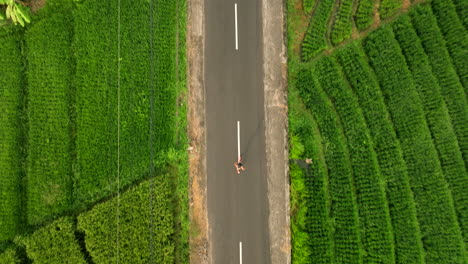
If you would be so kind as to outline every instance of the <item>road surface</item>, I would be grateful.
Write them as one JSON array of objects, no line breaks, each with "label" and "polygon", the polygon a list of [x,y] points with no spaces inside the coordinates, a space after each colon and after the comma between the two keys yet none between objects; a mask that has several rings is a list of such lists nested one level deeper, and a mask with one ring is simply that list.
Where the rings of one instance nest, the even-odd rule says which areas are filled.
[{"label": "road surface", "polygon": [[[227,264],[231,263],[256,264],[270,263],[269,250],[267,187],[265,161],[264,102],[262,69],[261,2],[253,0],[205,0],[205,79],[207,146],[207,194],[210,248],[213,264]],[[240,150],[246,170],[238,176],[233,165],[237,158],[237,121],[240,121]],[[236,48],[236,3],[237,7],[237,51]],[[242,254],[240,250],[240,241],[242,245]]]}]

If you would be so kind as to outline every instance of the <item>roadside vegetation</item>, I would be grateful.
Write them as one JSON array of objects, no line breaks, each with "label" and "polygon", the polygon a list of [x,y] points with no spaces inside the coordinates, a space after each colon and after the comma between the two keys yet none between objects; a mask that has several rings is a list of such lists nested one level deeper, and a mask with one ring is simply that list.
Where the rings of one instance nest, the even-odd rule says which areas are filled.
[{"label": "roadside vegetation", "polygon": [[[404,1],[381,1],[378,9],[374,1],[353,1],[355,16],[349,17],[345,1],[336,1],[334,9],[319,9],[321,2],[310,12],[301,9],[300,1],[290,0],[288,4],[289,109],[292,263],[467,263],[467,223],[468,183],[466,143],[468,124],[465,71],[468,66],[464,41],[468,35],[459,12],[460,1],[426,1],[407,8]],[[311,50],[311,28],[317,19],[322,21],[321,43],[330,43]],[[346,30],[339,30],[341,21],[350,21],[352,33],[341,41],[337,36],[347,36]],[[352,35],[355,40],[345,40]]]},{"label": "roadside vegetation", "polygon": [[75,1],[49,0],[44,7],[31,17],[31,23],[22,28],[11,25],[0,26],[0,62],[5,66],[0,73],[0,133],[0,263],[62,263],[65,258],[71,263],[104,263],[129,260],[133,263],[187,263],[189,226],[188,213],[188,168],[186,124],[186,59],[185,42],[186,0],[116,1],[107,2],[92,0]]}]

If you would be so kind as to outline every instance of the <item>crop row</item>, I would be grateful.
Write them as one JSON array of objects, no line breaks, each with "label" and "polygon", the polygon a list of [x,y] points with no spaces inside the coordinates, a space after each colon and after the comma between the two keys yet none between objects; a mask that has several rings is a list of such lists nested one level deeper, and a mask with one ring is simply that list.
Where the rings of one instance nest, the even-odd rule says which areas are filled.
[{"label": "crop row", "polygon": [[8,248],[2,253],[0,253],[0,263],[7,264],[16,264],[21,263],[21,260],[18,255],[17,251],[13,248]]},{"label": "crop row", "polygon": [[19,196],[20,198],[20,161],[19,150],[21,147],[19,140],[20,119],[19,112],[21,96],[22,78],[22,61],[18,34],[6,34],[0,37],[0,65],[4,66],[0,72],[0,176],[0,242],[12,238],[17,232],[20,227],[20,216],[21,210]]},{"label": "crop row", "polygon": [[337,64],[331,57],[327,56],[320,59],[315,66],[315,72],[320,85],[324,90],[332,102],[339,118],[342,126],[348,147],[353,174],[353,182],[355,186],[363,248],[368,254],[364,256],[363,262],[393,263],[394,249],[389,212],[384,191],[383,183],[372,141],[362,113],[356,99],[349,88],[344,81]]},{"label": "crop row", "polygon": [[456,10],[460,19],[462,22],[465,29],[468,30],[468,2],[463,0],[452,0],[456,7]]},{"label": "crop row", "polygon": [[352,171],[348,151],[346,147],[345,140],[338,118],[332,108],[331,102],[327,98],[322,89],[310,71],[302,70],[298,76],[296,86],[299,90],[307,108],[312,112],[314,117],[317,122],[322,139],[322,145],[325,146],[324,151],[324,155],[328,170],[328,186],[330,198],[330,217],[332,220],[332,236],[334,243],[334,251],[333,253],[335,261],[341,263],[360,263],[362,260],[361,240],[359,230],[359,223],[357,207],[354,190],[352,184]]},{"label": "crop row", "polygon": [[303,8],[305,12],[310,14],[311,13],[314,6],[316,2],[315,0],[303,0]]},{"label": "crop row", "polygon": [[362,30],[361,31],[366,29],[372,24],[374,15],[373,13],[374,5],[374,0],[359,0],[358,6],[356,12],[354,16],[355,23],[358,30]]},{"label": "crop row", "polygon": [[465,188],[468,186],[468,175],[466,171],[465,166],[458,144],[456,136],[453,130],[447,108],[443,99],[436,79],[432,74],[430,64],[419,39],[411,24],[409,16],[401,16],[393,25],[393,30],[401,48],[413,77],[417,91],[421,100],[429,127],[435,144],[444,174],[445,178],[449,185],[454,200],[454,204],[461,230],[466,242],[468,239],[468,209],[465,205],[468,204],[468,193]]},{"label": "crop row", "polygon": [[347,39],[351,36],[352,28],[352,22],[353,0],[339,0],[339,4],[333,24],[331,30],[330,37],[331,43],[335,45],[340,43]]},{"label": "crop row", "polygon": [[153,179],[146,181],[130,190],[82,214],[78,218],[78,229],[84,232],[86,247],[95,263],[113,263],[117,262],[128,263],[174,263],[174,254],[175,246],[173,238],[174,232],[174,219],[172,207],[173,193],[170,176],[160,175]]},{"label": "crop row", "polygon": [[439,85],[451,118],[453,128],[457,136],[458,141],[465,163],[465,167],[468,168],[468,106],[465,92],[453,67],[441,33],[429,6],[422,5],[410,11],[413,26],[415,29],[431,64],[433,74],[437,79]]},{"label": "crop row", "polygon": [[76,72],[75,76],[76,98],[76,150],[77,156],[74,189],[74,197],[75,206],[82,207],[88,203],[110,194],[115,189],[117,162],[117,61],[121,58],[117,58],[117,16],[115,10],[115,1],[108,2],[96,1],[79,2],[73,12],[75,22],[74,32],[75,36],[73,44],[76,56]]},{"label": "crop row", "polygon": [[314,15],[311,20],[303,41],[302,45],[302,49],[301,56],[303,61],[308,61],[317,54],[327,48],[327,42],[326,38],[327,24],[333,9],[334,0],[324,0],[318,2]]},{"label": "crop row", "polygon": [[433,13],[437,19],[439,28],[445,39],[446,46],[448,51],[451,56],[453,64],[461,83],[465,88],[465,93],[468,93],[468,36],[466,28],[465,29],[457,15],[455,7],[452,1],[440,0],[435,0],[431,2]]},{"label": "crop row", "polygon": [[397,133],[399,137],[410,177],[411,186],[415,196],[417,215],[423,238],[423,242],[426,252],[425,258],[427,263],[457,263],[466,258],[462,236],[457,221],[452,198],[442,173],[436,150],[433,144],[420,101],[417,95],[413,81],[404,58],[391,30],[384,26],[372,34],[365,40],[364,47],[378,80],[383,93]]},{"label": "crop row", "polygon": [[395,132],[376,79],[366,61],[363,51],[355,45],[353,44],[337,51],[336,56],[341,65],[347,81],[356,95],[365,118],[370,133],[382,176],[384,179],[392,226],[395,244],[395,257],[396,263],[424,263],[423,256],[423,250],[419,228],[417,221],[414,200],[411,190],[406,166],[398,139]]},{"label": "crop row", "polygon": [[26,45],[28,49],[27,57],[28,105],[29,130],[28,139],[27,180],[28,185],[27,196],[27,205],[28,223],[37,224],[51,216],[66,210],[70,206],[72,182],[71,177],[71,147],[69,114],[71,77],[72,72],[72,52],[70,47],[72,35],[70,31],[72,20],[67,14],[56,14],[37,22],[25,33]]},{"label": "crop row", "polygon": [[[295,218],[291,220],[293,232],[296,231],[292,236],[293,242],[293,249],[294,263],[333,263],[333,258],[331,228],[329,214],[328,174],[326,165],[324,160],[320,134],[318,130],[317,125],[311,114],[301,107],[290,107],[290,136],[292,133],[291,144],[291,159],[297,160],[302,159],[309,158],[313,161],[304,169],[300,168],[297,164],[293,163],[290,165],[291,185],[291,192],[295,191],[295,194],[291,193],[291,197],[298,197],[296,211]],[[290,93],[291,100],[299,100],[296,90]],[[303,245],[299,248],[294,248],[295,245]],[[291,207],[294,206],[292,201]]]},{"label": "crop row", "polygon": [[76,229],[73,222],[73,219],[68,217],[64,217],[58,219],[44,227],[38,230],[20,242],[25,248],[29,259],[33,260],[34,263],[42,264],[65,263],[70,263],[83,264],[87,263],[81,249],[75,234]]},{"label": "crop row", "polygon": [[382,0],[380,3],[379,9],[380,17],[383,19],[385,19],[392,16],[396,14],[397,11],[401,8],[403,4],[403,0]]}]

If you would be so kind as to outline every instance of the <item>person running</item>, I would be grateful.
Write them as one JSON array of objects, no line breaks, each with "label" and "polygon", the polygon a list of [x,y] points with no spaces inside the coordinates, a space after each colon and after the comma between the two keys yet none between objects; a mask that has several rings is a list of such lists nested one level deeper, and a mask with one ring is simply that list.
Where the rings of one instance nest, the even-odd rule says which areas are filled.
[{"label": "person running", "polygon": [[237,174],[240,174],[240,172],[245,170],[245,169],[242,163],[241,162],[240,158],[239,161],[235,163],[234,162],[235,169],[236,167]]}]

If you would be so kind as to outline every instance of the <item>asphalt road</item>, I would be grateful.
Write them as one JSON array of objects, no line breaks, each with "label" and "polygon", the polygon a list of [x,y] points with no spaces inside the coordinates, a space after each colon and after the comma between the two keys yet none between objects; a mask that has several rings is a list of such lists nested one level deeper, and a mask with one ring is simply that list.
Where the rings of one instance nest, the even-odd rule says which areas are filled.
[{"label": "asphalt road", "polygon": [[[265,162],[264,111],[262,64],[261,7],[260,1],[248,0],[205,0],[205,79],[207,146],[207,169],[208,173],[207,186],[209,233],[211,256],[214,264],[240,263],[240,242],[242,242],[242,264],[255,264],[270,263],[269,252],[267,187]],[[237,121],[240,121],[240,149],[246,171],[238,175],[233,165],[237,158]],[[237,6],[238,50],[236,50],[235,25],[235,2]]]}]

